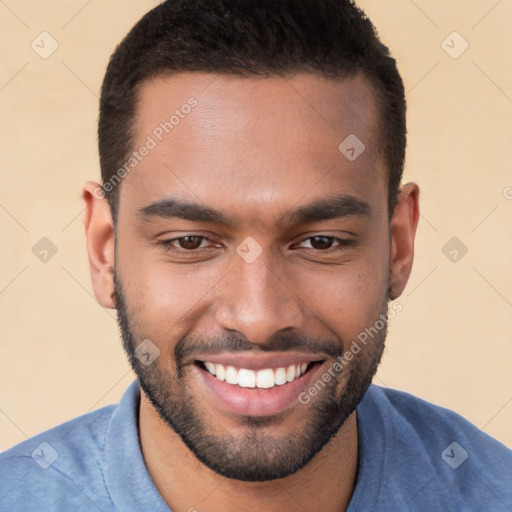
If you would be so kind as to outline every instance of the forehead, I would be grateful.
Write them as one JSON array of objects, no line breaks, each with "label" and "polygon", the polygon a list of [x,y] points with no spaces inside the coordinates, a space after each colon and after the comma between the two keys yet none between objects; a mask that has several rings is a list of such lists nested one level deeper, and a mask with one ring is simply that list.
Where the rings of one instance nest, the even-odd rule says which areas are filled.
[{"label": "forehead", "polygon": [[378,143],[378,108],[374,90],[364,77],[358,76],[343,80],[335,80],[312,74],[300,74],[288,77],[240,77],[194,72],[159,77],[143,84],[139,91],[133,149],[138,152],[137,161],[124,180],[120,195],[120,204],[134,208],[171,196],[205,203],[220,210],[227,208],[244,210],[249,216],[272,216],[271,206],[283,210],[305,198],[313,199],[331,192],[351,194],[377,204],[384,204],[386,200],[386,174]]}]

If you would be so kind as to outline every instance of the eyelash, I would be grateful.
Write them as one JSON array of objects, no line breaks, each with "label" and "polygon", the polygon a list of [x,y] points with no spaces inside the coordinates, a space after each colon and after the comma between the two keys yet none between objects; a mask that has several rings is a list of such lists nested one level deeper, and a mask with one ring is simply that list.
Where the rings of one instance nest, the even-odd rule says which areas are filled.
[{"label": "eyelash", "polygon": [[187,253],[197,253],[201,251],[201,250],[206,248],[190,249],[186,249],[174,246],[172,242],[178,242],[176,241],[187,239],[185,238],[197,237],[201,239],[201,244],[204,241],[212,241],[208,237],[201,235],[197,235],[192,234],[168,240],[163,240],[161,243],[166,250],[174,251],[178,252]]},{"label": "eyelash", "polygon": [[[207,248],[187,249],[177,247],[173,245],[173,243],[191,237],[197,237],[201,239],[201,243],[208,241],[212,242],[209,238],[203,235],[198,235],[190,234],[183,236],[168,240],[164,240],[160,242],[166,251],[172,251],[184,254],[188,253],[191,254],[196,254],[208,249]],[[315,235],[304,238],[299,243],[316,238],[325,238],[337,244],[326,249],[317,249],[311,248],[313,251],[325,253],[335,250],[342,250],[349,246],[354,245],[355,241],[351,239],[345,239],[338,237],[320,234]]]}]

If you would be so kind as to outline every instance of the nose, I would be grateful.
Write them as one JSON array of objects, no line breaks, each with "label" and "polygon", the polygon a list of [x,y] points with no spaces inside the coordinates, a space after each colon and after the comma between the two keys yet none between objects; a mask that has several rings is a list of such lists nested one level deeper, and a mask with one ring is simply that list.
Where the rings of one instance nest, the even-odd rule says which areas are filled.
[{"label": "nose", "polygon": [[254,261],[250,264],[240,258],[222,281],[222,285],[215,288],[220,288],[219,301],[216,311],[216,320],[219,325],[226,330],[237,331],[253,343],[262,344],[274,334],[279,331],[290,327],[300,329],[303,321],[303,308],[299,299],[293,291],[293,284],[275,264],[272,268],[270,258],[265,251]]}]

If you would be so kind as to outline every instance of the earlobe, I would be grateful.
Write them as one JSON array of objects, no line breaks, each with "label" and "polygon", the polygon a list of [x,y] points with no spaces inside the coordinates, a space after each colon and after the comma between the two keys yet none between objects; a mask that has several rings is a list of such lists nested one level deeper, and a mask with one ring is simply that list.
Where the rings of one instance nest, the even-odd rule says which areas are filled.
[{"label": "earlobe", "polygon": [[414,243],[417,226],[419,218],[419,187],[414,183],[409,183],[402,186],[398,197],[398,201],[394,210],[391,222],[391,254],[390,263],[391,267],[390,286],[390,299],[393,300],[399,297],[402,293],[407,283],[411,272],[414,255]]},{"label": "earlobe", "polygon": [[82,196],[85,204],[84,223],[91,276],[94,293],[99,303],[105,308],[115,309],[114,296],[114,253],[115,235],[113,221],[110,206],[102,191],[101,185],[94,182],[87,182],[84,186]]}]

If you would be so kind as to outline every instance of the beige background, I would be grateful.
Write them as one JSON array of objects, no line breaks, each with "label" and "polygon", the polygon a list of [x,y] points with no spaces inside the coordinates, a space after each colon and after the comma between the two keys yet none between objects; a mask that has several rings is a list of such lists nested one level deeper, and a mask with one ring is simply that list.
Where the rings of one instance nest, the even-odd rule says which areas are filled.
[{"label": "beige background", "polygon": [[[400,299],[404,310],[392,321],[386,353],[375,383],[402,389],[458,412],[512,448],[512,165],[512,30],[512,1],[454,1],[368,0],[360,2],[397,58],[408,92],[409,142],[406,179],[420,183],[422,209],[415,266],[407,289]],[[0,214],[2,261],[0,268],[0,446],[2,450],[60,422],[118,400],[133,377],[121,349],[114,312],[101,308],[92,296],[81,218],[80,186],[87,179],[99,179],[96,143],[97,97],[107,60],[117,43],[139,17],[157,3],[153,1],[64,1],[58,2],[5,0],[0,3],[2,65],[0,72],[1,165]],[[42,59],[31,47],[31,42],[46,30],[60,45],[48,59]],[[440,44],[455,30],[470,44],[467,50],[455,60],[446,53]],[[59,251],[44,264],[31,251],[41,237],[48,237]],[[454,235],[468,248],[468,252],[454,264],[441,250]],[[447,38],[452,52],[462,49],[462,39]]]}]

